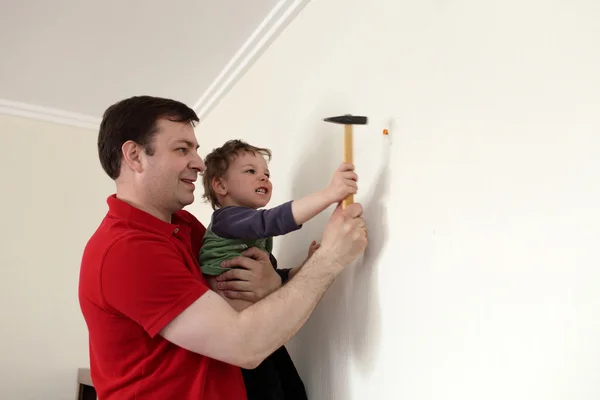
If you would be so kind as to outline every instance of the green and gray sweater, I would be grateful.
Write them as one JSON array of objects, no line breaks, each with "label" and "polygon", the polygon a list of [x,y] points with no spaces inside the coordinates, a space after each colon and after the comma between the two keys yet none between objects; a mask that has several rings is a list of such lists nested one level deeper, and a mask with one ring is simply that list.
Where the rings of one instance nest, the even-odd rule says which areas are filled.
[{"label": "green and gray sweater", "polygon": [[301,228],[294,220],[291,208],[291,201],[271,209],[261,210],[238,206],[228,206],[217,210],[213,214],[205,235],[199,257],[202,273],[209,275],[219,275],[231,268],[220,267],[223,261],[235,257],[248,248],[256,247],[271,254],[273,245],[273,236],[283,235]]}]

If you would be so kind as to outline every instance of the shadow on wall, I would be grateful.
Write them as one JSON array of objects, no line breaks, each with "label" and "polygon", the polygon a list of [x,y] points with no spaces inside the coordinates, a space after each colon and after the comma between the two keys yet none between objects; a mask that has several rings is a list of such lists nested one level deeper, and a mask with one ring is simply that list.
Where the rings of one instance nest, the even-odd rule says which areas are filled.
[{"label": "shadow on wall", "polygon": [[[369,198],[361,202],[363,206],[363,214],[366,221],[369,234],[369,243],[362,258],[353,271],[351,308],[355,321],[352,339],[352,347],[357,369],[366,377],[370,376],[375,367],[380,348],[381,328],[381,309],[378,296],[378,264],[389,235],[387,204],[388,191],[390,183],[390,146],[384,142],[380,160],[380,164],[374,176],[376,180],[371,188]],[[377,157],[368,157],[372,160]]]},{"label": "shadow on wall", "polygon": [[[310,399],[350,399],[350,369],[352,359],[358,372],[368,379],[374,368],[378,357],[381,332],[381,317],[378,290],[377,263],[388,236],[387,217],[385,199],[389,182],[389,146],[387,152],[383,157],[373,154],[369,156],[369,160],[381,160],[381,165],[376,174],[377,182],[368,186],[363,182],[363,190],[372,188],[369,199],[362,202],[369,233],[369,246],[362,258],[344,270],[329,289],[311,317],[288,346],[309,393]],[[327,186],[334,171],[342,160],[340,136],[332,134],[324,124],[315,126],[313,137],[303,142],[309,144],[304,148],[293,181],[292,198],[296,199]],[[277,253],[280,267],[298,266],[306,257],[311,240],[319,241],[324,227],[335,207],[330,208],[305,224],[301,230],[278,239]],[[361,187],[359,175],[359,192]]]}]

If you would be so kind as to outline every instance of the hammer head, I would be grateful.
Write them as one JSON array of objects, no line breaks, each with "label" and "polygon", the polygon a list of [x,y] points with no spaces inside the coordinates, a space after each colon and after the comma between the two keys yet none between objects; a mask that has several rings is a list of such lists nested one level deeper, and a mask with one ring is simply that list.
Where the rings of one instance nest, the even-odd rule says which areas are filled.
[{"label": "hammer head", "polygon": [[347,125],[363,125],[367,124],[368,120],[367,116],[355,116],[348,114],[345,115],[332,117],[323,119],[325,122],[329,122]]}]

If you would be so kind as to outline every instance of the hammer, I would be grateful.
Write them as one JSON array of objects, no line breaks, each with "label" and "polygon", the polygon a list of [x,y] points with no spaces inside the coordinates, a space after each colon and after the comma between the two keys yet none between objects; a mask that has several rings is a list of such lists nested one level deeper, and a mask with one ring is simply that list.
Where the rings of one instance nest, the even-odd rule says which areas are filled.
[{"label": "hammer", "polygon": [[[323,121],[328,122],[336,123],[344,125],[344,162],[353,163],[353,125],[363,125],[367,124],[368,120],[366,116],[355,116],[348,114],[344,115],[326,118]],[[348,205],[353,204],[353,195],[349,194],[342,202],[342,207],[344,208]]]}]

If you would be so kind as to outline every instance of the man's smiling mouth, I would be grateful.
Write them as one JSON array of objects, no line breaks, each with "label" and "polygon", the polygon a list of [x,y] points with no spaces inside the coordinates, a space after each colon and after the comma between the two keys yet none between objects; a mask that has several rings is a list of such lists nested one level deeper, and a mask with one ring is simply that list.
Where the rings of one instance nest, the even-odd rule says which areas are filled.
[{"label": "man's smiling mouth", "polygon": [[194,180],[186,179],[181,179],[181,181],[188,185],[189,185],[194,188],[195,188]]}]

